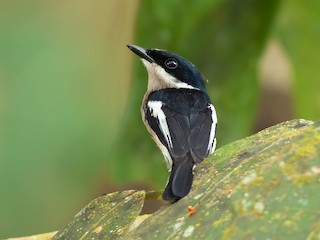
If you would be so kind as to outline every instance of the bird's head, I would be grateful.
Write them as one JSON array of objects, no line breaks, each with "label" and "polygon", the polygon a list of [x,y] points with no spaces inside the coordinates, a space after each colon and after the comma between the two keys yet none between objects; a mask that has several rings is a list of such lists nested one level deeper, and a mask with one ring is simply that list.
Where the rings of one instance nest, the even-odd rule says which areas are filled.
[{"label": "bird's head", "polygon": [[148,91],[153,91],[162,89],[167,88],[182,88],[197,89],[202,91],[206,91],[203,77],[192,63],[186,59],[176,54],[169,52],[165,50],[155,49],[145,49],[141,47],[134,45],[128,45],[128,48],[140,57],[148,72]]}]

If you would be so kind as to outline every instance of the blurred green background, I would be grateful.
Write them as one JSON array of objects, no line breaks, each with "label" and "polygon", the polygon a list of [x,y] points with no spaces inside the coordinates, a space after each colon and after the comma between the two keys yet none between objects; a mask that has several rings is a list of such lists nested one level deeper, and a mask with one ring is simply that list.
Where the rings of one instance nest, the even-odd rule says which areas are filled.
[{"label": "blurred green background", "polygon": [[320,118],[319,74],[320,50],[320,0],[297,1],[283,0],[221,0],[167,1],[147,0],[71,1],[2,0],[0,4],[0,230],[0,238],[27,235],[56,230],[60,228],[89,201],[103,193],[130,188],[160,189],[164,187],[168,174],[160,152],[150,138],[140,119],[140,105],[146,86],[146,72],[139,60],[124,46],[131,42],[144,47],[164,48],[180,54],[191,60],[208,79],[207,88],[218,113],[218,147],[284,120],[299,118],[315,120]]}]

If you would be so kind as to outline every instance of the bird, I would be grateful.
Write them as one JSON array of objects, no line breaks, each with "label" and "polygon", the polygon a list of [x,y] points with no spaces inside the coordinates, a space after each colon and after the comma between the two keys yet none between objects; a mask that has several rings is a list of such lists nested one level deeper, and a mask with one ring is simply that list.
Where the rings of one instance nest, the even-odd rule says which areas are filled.
[{"label": "bird", "polygon": [[175,202],[188,195],[191,189],[194,175],[194,171],[196,164],[202,162],[204,158],[213,153],[216,147],[216,137],[217,117],[215,108],[211,102],[205,86],[205,79],[193,64],[185,58],[177,54],[161,49],[152,48],[148,49],[136,45],[128,44],[127,47],[141,59],[148,73],[148,78],[147,89],[142,101],[141,112],[143,122],[155,142],[163,154],[170,175],[165,188],[162,194],[162,200],[170,202]]}]

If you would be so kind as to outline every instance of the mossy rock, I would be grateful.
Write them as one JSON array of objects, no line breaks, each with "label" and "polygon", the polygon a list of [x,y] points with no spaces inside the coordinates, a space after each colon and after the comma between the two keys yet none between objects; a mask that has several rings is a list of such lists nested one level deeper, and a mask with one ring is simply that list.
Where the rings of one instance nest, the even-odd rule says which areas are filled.
[{"label": "mossy rock", "polygon": [[[247,138],[235,142],[218,149],[215,154],[198,166],[192,191],[188,196],[175,204],[164,207],[147,219],[137,228],[128,234],[129,239],[181,239],[189,237],[191,239],[320,239],[320,122],[313,123],[305,120],[292,120],[267,129]],[[189,205],[197,212],[192,215],[187,210]]]},{"label": "mossy rock", "polygon": [[145,196],[144,191],[130,191],[110,194],[99,198],[91,203],[85,208],[62,230],[55,235],[54,239],[183,239],[320,239],[320,122],[313,122],[302,120],[293,120],[272,127],[246,138],[227,145],[217,150],[214,154],[197,166],[192,190],[188,196],[173,204],[166,204],[151,215],[139,216]]}]

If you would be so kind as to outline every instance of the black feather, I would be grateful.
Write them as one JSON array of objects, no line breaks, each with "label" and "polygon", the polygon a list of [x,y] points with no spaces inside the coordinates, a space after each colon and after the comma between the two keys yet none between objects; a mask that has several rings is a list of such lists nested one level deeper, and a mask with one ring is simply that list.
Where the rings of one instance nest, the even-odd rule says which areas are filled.
[{"label": "black feather", "polygon": [[192,185],[193,177],[193,165],[194,165],[193,161],[192,156],[188,154],[185,158],[181,159],[178,161],[173,161],[172,171],[171,171],[169,180],[164,191],[162,196],[165,201],[168,201],[173,202],[178,200],[182,198],[187,195],[190,191]]},{"label": "black feather", "polygon": [[210,100],[206,92],[192,89],[164,89],[151,92],[146,102],[161,102],[161,109],[166,117],[166,122],[168,127],[172,145],[172,148],[163,134],[159,126],[159,120],[151,114],[151,110],[145,105],[145,117],[151,128],[163,145],[167,148],[172,160],[172,167],[169,180],[163,194],[163,199],[169,201],[176,201],[187,195],[191,189],[193,177],[192,169],[195,164],[201,162],[208,154],[208,150],[211,128],[213,123],[212,114],[212,110],[209,108]]}]

